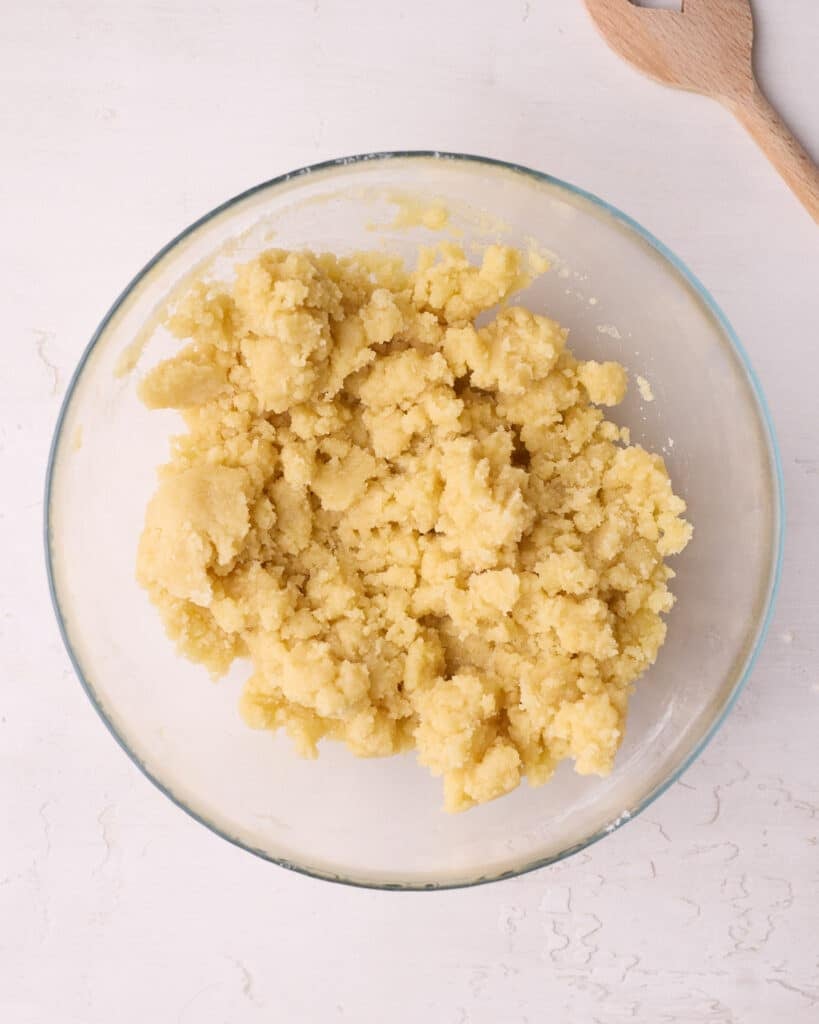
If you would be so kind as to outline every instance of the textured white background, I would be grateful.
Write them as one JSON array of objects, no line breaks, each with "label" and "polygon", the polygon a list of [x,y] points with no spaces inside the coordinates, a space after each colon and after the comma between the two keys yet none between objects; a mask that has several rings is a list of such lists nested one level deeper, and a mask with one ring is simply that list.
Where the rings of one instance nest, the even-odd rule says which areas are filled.
[{"label": "textured white background", "polygon": [[[819,601],[817,597],[819,232],[728,115],[704,99],[663,90],[618,62],[599,40],[578,0],[3,0],[0,39],[0,264],[2,279],[0,426],[0,1019],[6,1024],[309,1022],[488,1024],[516,1022],[691,1024],[805,1024],[819,1020],[819,790]],[[711,289],[744,340],[769,398],[782,445],[789,504],[785,578],[769,641],[739,706],[700,762],[645,815],[581,856],[528,877],[472,891],[410,895],[355,891],[295,876],[234,849],[185,817],[143,779],[110,739],[74,679],[52,620],[43,574],[40,532],[44,462],[61,395],[80,352],[112,297],[156,249],[185,224],[231,194],[295,166],[339,155],[387,148],[438,148],[479,152],[542,168],[601,194],[639,219],[680,254]],[[759,77],[809,147],[819,155],[819,8],[814,0],[757,0]]]}]

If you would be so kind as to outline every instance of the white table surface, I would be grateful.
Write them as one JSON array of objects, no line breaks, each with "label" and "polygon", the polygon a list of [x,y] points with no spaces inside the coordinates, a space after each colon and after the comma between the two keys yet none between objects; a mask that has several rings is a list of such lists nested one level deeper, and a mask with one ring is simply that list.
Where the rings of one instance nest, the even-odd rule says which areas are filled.
[{"label": "white table surface", "polygon": [[[805,1024],[819,1020],[819,788],[819,670],[817,384],[819,373],[819,231],[728,114],[706,99],[662,89],[625,67],[601,44],[579,0],[289,0],[5,0],[0,33],[0,252],[4,295],[0,416],[0,1018],[6,1024],[310,1022],[485,1024],[517,1022],[688,1024]],[[112,297],[156,249],[192,219],[239,190],[292,168],[338,155],[389,148],[435,148],[481,153],[545,169],[610,199],[660,236],[705,280],[744,340],[770,401],[782,448],[789,506],[784,581],[768,643],[739,705],[699,763],[643,816],[580,856],[520,879],[469,891],[411,895],[358,891],[298,877],[229,846],[178,811],[139,774],[109,737],[74,678],[53,620],[44,577],[41,535],[43,475],[50,434],[71,369]],[[814,0],[757,0],[759,75],[770,95],[815,154],[819,152],[819,7]]]}]

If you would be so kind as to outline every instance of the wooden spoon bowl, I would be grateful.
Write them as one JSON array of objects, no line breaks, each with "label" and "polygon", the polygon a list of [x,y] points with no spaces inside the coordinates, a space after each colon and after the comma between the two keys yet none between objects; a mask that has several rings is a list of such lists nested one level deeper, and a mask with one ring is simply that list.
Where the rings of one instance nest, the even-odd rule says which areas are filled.
[{"label": "wooden spoon bowl", "polygon": [[752,57],[754,31],[750,0],[683,0],[682,11],[640,8],[627,0],[586,0],[586,5],[599,30],[613,50],[639,70],[664,84],[710,96],[725,105],[744,125],[815,220],[819,224],[819,169],[761,92],[754,75]]}]

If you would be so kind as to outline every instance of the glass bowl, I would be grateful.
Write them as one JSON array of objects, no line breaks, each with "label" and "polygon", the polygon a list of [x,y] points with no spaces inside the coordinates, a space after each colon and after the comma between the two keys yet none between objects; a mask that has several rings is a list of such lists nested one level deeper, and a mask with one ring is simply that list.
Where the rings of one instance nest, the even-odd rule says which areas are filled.
[{"label": "glass bowl", "polygon": [[[441,153],[390,153],[348,158],[306,168],[265,183],[223,204],[176,237],[134,278],[106,315],[81,359],[61,410],[49,462],[45,504],[47,565],[56,614],[78,676],[109,730],[141,770],[181,808],[231,842],[286,867],[325,879],[380,888],[429,889],[469,885],[512,876],[576,853],[636,815],[670,785],[701,751],[735,701],[762,644],[779,574],[783,519],[781,475],[773,430],[757,380],[732,329],[706,290],[674,255],[629,217],[583,191],[541,173],[491,160]],[[581,358],[617,359],[649,382],[655,401],[645,401],[636,385],[610,418],[629,426],[633,440],[664,455],[677,491],[686,499],[696,534],[686,552],[674,560],[676,605],[669,617],[668,638],[655,667],[639,681],[615,769],[608,778],[579,777],[566,762],[545,787],[528,787],[455,817],[442,812],[440,786],[410,754],[385,760],[358,760],[338,744],[325,743],[318,761],[299,760],[285,736],[249,730],[238,715],[239,695],[248,666],[236,663],[228,677],[213,686],[204,669],[177,656],[133,571],[145,506],[180,420],[174,412],[147,412],[135,396],[138,374],[175,348],[160,323],[165,304],[193,273],[226,277],[234,264],[271,245],[342,252],[383,246],[413,259],[419,246],[441,238],[419,223],[424,204],[443,204],[451,214],[447,230],[468,248],[498,239],[526,248],[534,244],[555,253],[554,268],[529,288],[522,301],[570,326],[572,347]]]}]

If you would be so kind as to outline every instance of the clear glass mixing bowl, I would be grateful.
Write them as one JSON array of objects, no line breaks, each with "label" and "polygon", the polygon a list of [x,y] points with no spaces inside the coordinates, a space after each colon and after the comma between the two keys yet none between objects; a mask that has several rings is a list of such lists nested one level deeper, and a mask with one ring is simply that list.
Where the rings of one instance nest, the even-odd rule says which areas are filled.
[{"label": "clear glass mixing bowl", "polygon": [[[46,550],[54,605],[67,648],[83,686],[115,738],[144,773],[177,804],[223,837],[277,863],[321,878],[374,887],[423,889],[467,885],[510,876],[566,857],[607,834],[653,801],[697,756],[733,704],[761,646],[776,587],[782,540],[782,484],[773,430],[758,383],[736,336],[708,293],[672,253],[631,219],[591,195],[536,171],[471,157],[425,152],[349,158],[300,170],[252,189],[202,218],[164,248],[135,278],[108,312],[79,363],[60,415],[49,464],[46,498]],[[500,238],[525,248],[533,242],[555,253],[555,267],[527,290],[523,301],[570,326],[572,346],[579,356],[618,360],[649,381],[655,401],[644,401],[635,386],[612,418],[631,427],[632,439],[664,454],[677,490],[689,504],[695,539],[673,565],[678,573],[667,641],[656,665],[637,685],[625,740],[610,778],[578,777],[566,763],[547,786],[520,790],[456,817],[442,813],[440,786],[411,756],[362,761],[329,742],[316,762],[299,760],[286,737],[248,730],[238,715],[238,698],[247,667],[236,664],[230,676],[213,686],[204,670],[178,657],[134,575],[135,552],[145,506],[179,420],[174,412],[146,412],[134,394],[137,374],[173,349],[158,321],[168,298],[192,272],[224,277],[235,263],[271,245],[341,252],[383,246],[413,259],[419,244],[438,238],[424,227],[395,227],[396,203],[410,197],[417,205],[443,202],[466,247]]]}]

